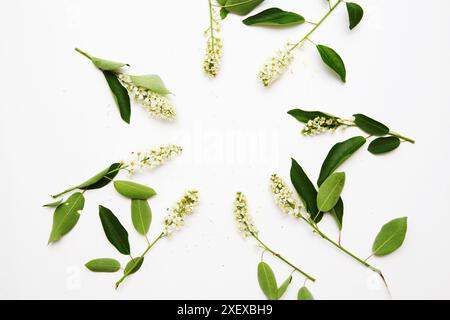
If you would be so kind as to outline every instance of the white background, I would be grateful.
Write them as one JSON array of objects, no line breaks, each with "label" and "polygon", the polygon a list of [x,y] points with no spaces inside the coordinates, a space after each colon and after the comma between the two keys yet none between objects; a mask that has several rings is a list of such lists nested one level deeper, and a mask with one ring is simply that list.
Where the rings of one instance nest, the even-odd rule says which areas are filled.
[{"label": "white background", "polygon": [[[301,38],[312,26],[307,24],[288,29],[272,29],[243,26],[241,17],[231,15],[223,22],[224,58],[219,78],[212,80],[202,74],[202,61],[206,42],[203,33],[209,24],[207,1],[73,1],[65,0],[27,1],[15,0],[0,3],[0,60],[2,65],[0,135],[1,161],[0,298],[115,299],[262,299],[255,272],[261,253],[253,241],[241,238],[233,221],[232,206],[236,190],[246,194],[262,240],[319,279],[309,286],[317,299],[387,299],[378,277],[312,234],[308,227],[279,213],[268,190],[268,176],[275,171],[289,181],[290,157],[296,158],[315,182],[324,157],[334,143],[361,133],[356,130],[306,139],[300,135],[301,125],[285,113],[292,108],[317,109],[345,117],[361,112],[387,123],[391,128],[417,140],[417,145],[405,144],[390,155],[375,157],[363,149],[341,168],[348,173],[344,196],[346,208],[342,243],[365,258],[370,252],[372,242],[381,225],[395,217],[409,216],[409,229],[403,248],[390,256],[370,260],[384,271],[395,299],[450,298],[449,183],[450,92],[448,86],[450,39],[449,1],[421,1],[357,0],[365,9],[364,20],[350,32],[345,7],[337,9],[311,39],[330,46],[340,53],[347,65],[348,83],[344,85],[322,64],[314,47],[308,43],[298,54],[288,73],[269,89],[261,87],[255,75],[266,59],[286,42]],[[97,213],[99,203],[112,209],[129,231],[133,254],[138,255],[145,247],[145,241],[133,230],[129,213],[129,201],[116,193],[112,186],[86,193],[86,207],[76,228],[56,245],[46,246],[52,220],[52,210],[40,207],[50,200],[49,195],[84,180],[112,162],[126,158],[130,152],[169,143],[183,144],[186,152],[160,169],[142,172],[131,179],[154,187],[160,195],[151,200],[153,216],[150,238],[158,235],[165,211],[189,188],[198,188],[203,202],[181,231],[153,248],[139,273],[129,278],[117,292],[113,285],[120,274],[92,274],[82,264],[96,257],[115,257],[127,263],[105,239]],[[103,76],[90,62],[72,49],[77,46],[99,57],[129,62],[131,74],[159,73],[175,95],[172,99],[179,115],[173,124],[152,119],[140,105],[133,105],[131,126],[122,122]],[[302,13],[308,20],[317,21],[327,10],[326,0],[267,0],[258,10],[276,6]],[[266,255],[280,283],[290,273],[289,268]],[[304,280],[297,274],[284,298],[293,299]],[[321,224],[326,233],[338,235],[334,220],[328,216]]]}]

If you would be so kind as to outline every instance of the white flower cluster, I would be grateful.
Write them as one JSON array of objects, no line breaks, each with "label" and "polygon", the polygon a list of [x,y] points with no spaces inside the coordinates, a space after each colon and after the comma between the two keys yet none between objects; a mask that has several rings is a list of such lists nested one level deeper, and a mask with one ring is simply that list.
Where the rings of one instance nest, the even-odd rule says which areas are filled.
[{"label": "white flower cluster", "polygon": [[211,77],[216,77],[218,73],[220,66],[222,55],[222,41],[217,35],[220,31],[220,25],[216,16],[216,12],[212,8],[213,12],[213,23],[212,30],[210,29],[206,32],[207,36],[207,46],[205,58],[203,64],[203,68],[206,74]]},{"label": "white flower cluster", "polygon": [[141,103],[154,117],[163,119],[168,120],[173,120],[176,116],[176,112],[173,106],[168,98],[162,95],[152,91],[144,88],[138,87],[133,83],[130,76],[125,74],[119,74],[118,77],[123,86],[127,89],[128,92],[134,96],[135,101]]},{"label": "white flower cluster", "polygon": [[247,237],[253,234],[256,235],[258,231],[255,226],[252,218],[249,213],[247,201],[246,196],[239,191],[236,195],[234,206],[234,212],[235,218],[238,224],[239,229],[245,237]]},{"label": "white flower cluster", "polygon": [[176,155],[182,152],[182,147],[175,145],[168,145],[166,146],[160,146],[159,148],[145,151],[141,152],[132,153],[132,158],[129,162],[124,162],[123,166],[127,169],[130,174],[134,174],[137,167],[141,169],[145,167],[154,168],[162,165]]},{"label": "white flower cluster", "polygon": [[276,203],[282,211],[290,215],[297,217],[302,214],[300,212],[301,207],[298,200],[294,195],[294,193],[283,180],[283,179],[276,174],[272,174],[270,178],[270,188]]},{"label": "white flower cluster", "polygon": [[264,86],[268,86],[280,77],[286,70],[293,60],[294,56],[292,52],[292,45],[288,43],[282,50],[278,50],[274,56],[265,64],[263,68],[259,73],[258,77],[262,82]]},{"label": "white flower cluster", "polygon": [[318,135],[325,132],[333,132],[338,128],[344,124],[336,118],[328,118],[319,116],[307,122],[302,130],[302,134],[306,136],[311,136]]},{"label": "white flower cluster", "polygon": [[184,225],[184,221],[186,216],[192,214],[195,208],[199,202],[199,195],[197,190],[191,190],[187,191],[181,200],[177,202],[176,206],[174,208],[170,209],[168,214],[164,220],[163,234],[166,236],[170,236],[173,232],[173,231],[178,230]]}]

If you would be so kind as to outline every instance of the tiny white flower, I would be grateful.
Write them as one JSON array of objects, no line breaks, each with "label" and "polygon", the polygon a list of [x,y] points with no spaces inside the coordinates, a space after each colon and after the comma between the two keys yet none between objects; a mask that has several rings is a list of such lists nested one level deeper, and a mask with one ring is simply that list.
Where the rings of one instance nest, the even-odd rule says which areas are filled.
[{"label": "tiny white flower", "polygon": [[186,216],[192,214],[195,208],[199,203],[199,196],[198,191],[194,190],[189,190],[185,194],[177,203],[173,208],[169,210],[168,214],[164,220],[163,232],[165,236],[169,236],[175,231],[180,229],[184,224],[184,220]]},{"label": "tiny white flower", "polygon": [[257,235],[258,231],[255,226],[252,218],[249,213],[247,201],[246,196],[239,191],[236,195],[234,206],[234,212],[235,218],[238,224],[238,227],[245,238],[251,235]]},{"label": "tiny white flower", "polygon": [[288,43],[282,50],[278,50],[273,57],[271,57],[269,61],[264,65],[258,76],[262,82],[264,86],[268,86],[280,77],[287,69],[292,62],[294,58],[292,45]]},{"label": "tiny white flower", "polygon": [[147,167],[154,168],[160,166],[175,156],[182,152],[182,147],[177,145],[169,145],[165,146],[161,146],[158,148],[150,150],[143,152],[137,152],[132,154],[132,159],[126,162],[122,162],[125,164],[123,166],[127,169],[130,174],[135,174],[136,167],[141,168]]}]

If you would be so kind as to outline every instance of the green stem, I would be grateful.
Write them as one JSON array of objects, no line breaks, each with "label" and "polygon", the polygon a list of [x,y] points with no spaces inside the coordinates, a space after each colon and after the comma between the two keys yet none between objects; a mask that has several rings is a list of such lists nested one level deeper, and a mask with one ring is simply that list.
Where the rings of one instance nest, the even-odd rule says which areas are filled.
[{"label": "green stem", "polygon": [[214,52],[215,43],[214,30],[213,26],[214,22],[213,9],[211,0],[208,0],[209,4],[210,18],[210,29],[211,43],[212,49]]},{"label": "green stem", "polygon": [[[125,274],[116,282],[115,288],[117,289],[120,285],[130,274],[133,270],[136,265],[136,261],[135,264],[135,265],[127,271],[123,273]],[[143,258],[150,249],[161,239],[165,236],[164,233],[161,233],[152,243],[148,245],[148,246],[141,256],[139,256]]]},{"label": "green stem", "polygon": [[298,47],[301,44],[307,39],[311,36],[311,35],[328,17],[343,0],[339,0],[336,4],[329,9],[329,10],[315,26],[298,42],[294,45],[292,47],[289,51],[291,51]]},{"label": "green stem", "polygon": [[251,235],[263,246],[265,250],[271,253],[271,254],[279,259],[303,275],[308,279],[314,282],[317,280],[311,276],[291,263],[279,254],[275,252],[271,249],[264,243],[252,232],[251,231]]},{"label": "green stem", "polygon": [[390,135],[398,138],[409,142],[413,144],[415,144],[415,140],[405,137],[395,132],[391,131],[389,133]]},{"label": "green stem", "polygon": [[75,48],[75,51],[79,52],[81,54],[91,60],[92,60],[92,56],[91,56],[87,53],[78,48]]}]

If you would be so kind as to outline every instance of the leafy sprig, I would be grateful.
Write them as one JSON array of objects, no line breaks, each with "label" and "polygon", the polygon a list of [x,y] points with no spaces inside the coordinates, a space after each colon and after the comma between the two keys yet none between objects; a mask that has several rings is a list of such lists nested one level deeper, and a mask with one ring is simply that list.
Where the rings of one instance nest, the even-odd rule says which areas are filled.
[{"label": "leafy sprig", "polygon": [[321,134],[327,132],[333,132],[339,128],[343,129],[351,127],[357,127],[372,137],[373,136],[378,137],[370,143],[368,150],[375,155],[386,153],[394,150],[399,146],[401,142],[408,142],[414,144],[415,140],[411,139],[391,130],[389,127],[382,123],[363,114],[354,114],[352,119],[347,119],[336,117],[336,116],[319,111],[307,111],[299,109],[294,109],[287,112],[289,114],[300,122],[306,124],[302,130],[302,134],[306,136],[312,136]]},{"label": "leafy sprig", "polygon": [[[259,238],[259,233],[249,212],[247,199],[243,193],[239,192],[236,195],[234,206],[234,215],[240,231],[244,237],[252,237],[259,245],[263,250],[260,263],[259,262],[257,271],[258,275],[258,281],[262,290],[268,299],[277,300],[281,298],[292,280],[292,273],[296,272],[297,272],[304,276],[306,280],[314,282],[317,280],[304,271],[287,260],[280,254],[274,251]],[[291,268],[292,268],[292,272],[286,281],[279,288],[278,286],[273,272],[268,264],[263,261],[264,253],[269,252],[274,257],[278,259]]]},{"label": "leafy sprig", "polygon": [[92,61],[95,66],[102,72],[109,86],[118,107],[122,120],[130,124],[131,112],[130,96],[134,96],[134,100],[140,103],[155,117],[167,120],[173,120],[176,116],[175,110],[167,96],[171,93],[166,87],[164,83],[160,77],[156,75],[129,75],[121,71],[122,68],[130,65],[126,63],[117,62],[95,57],[85,52],[77,47],[75,50]]}]

